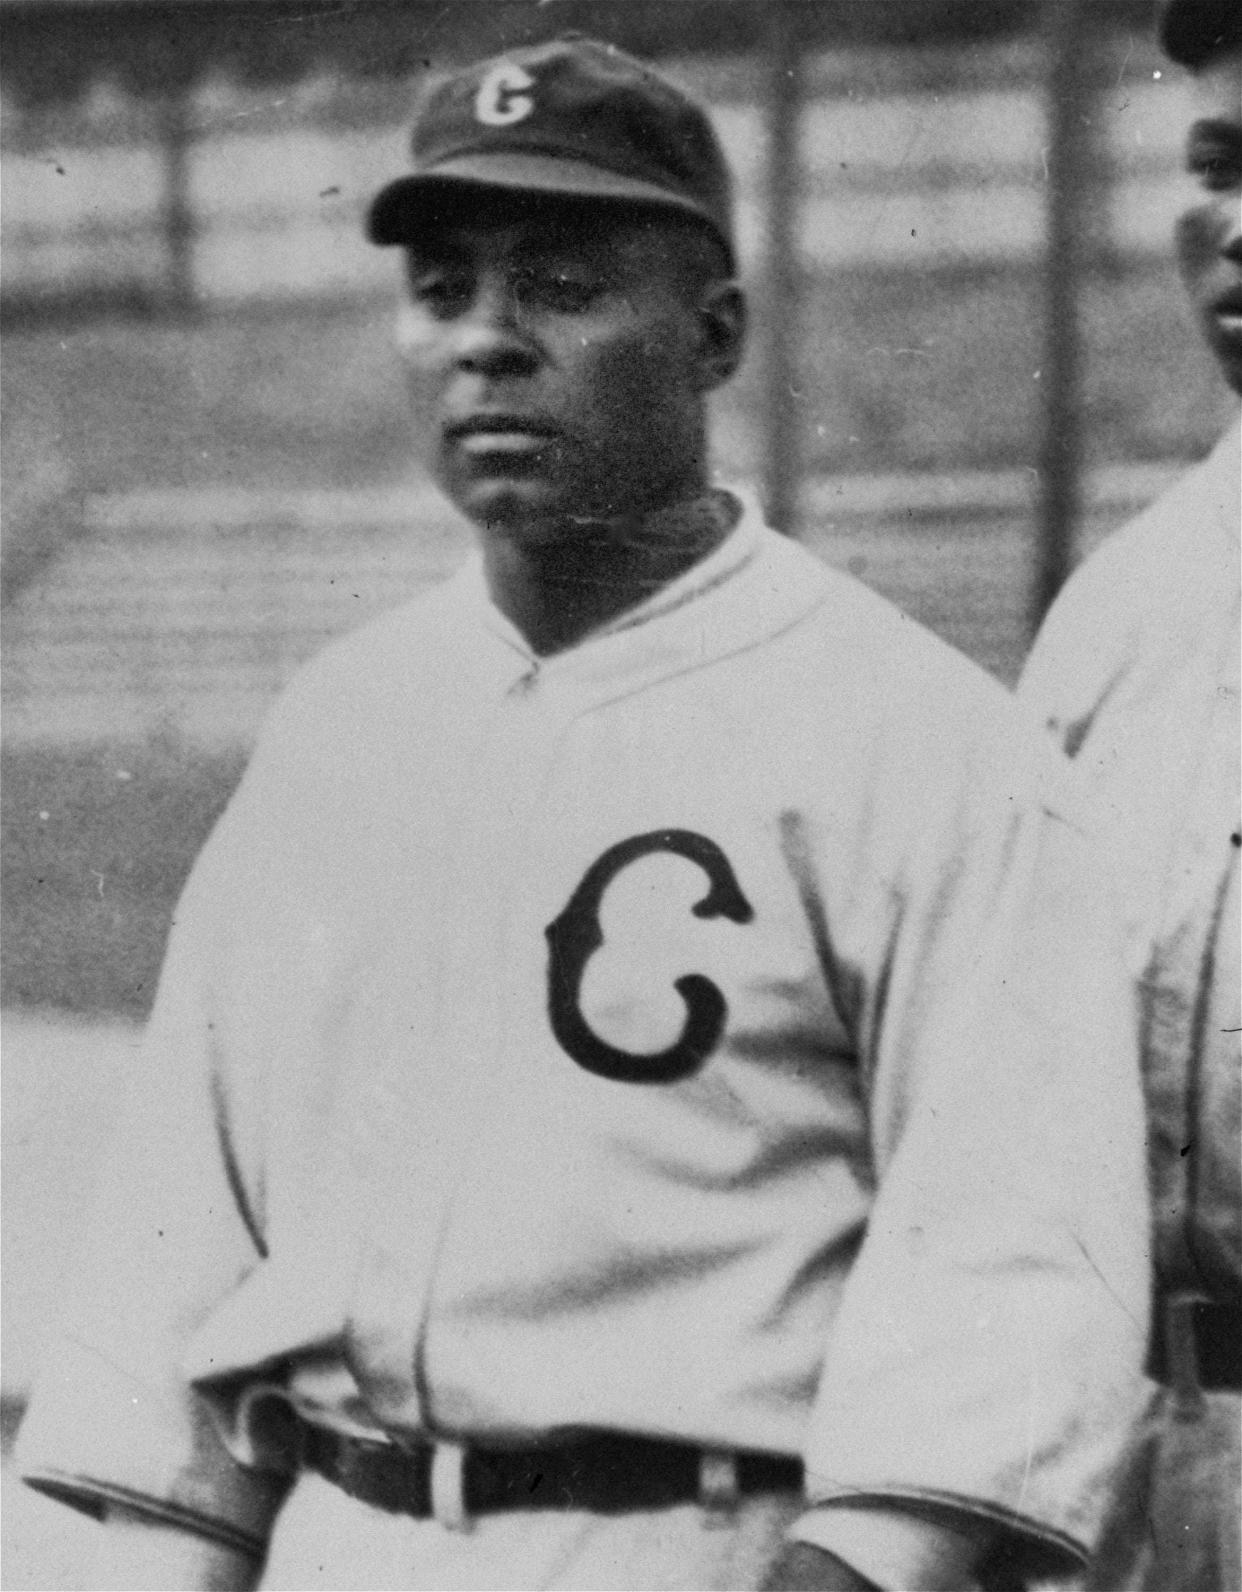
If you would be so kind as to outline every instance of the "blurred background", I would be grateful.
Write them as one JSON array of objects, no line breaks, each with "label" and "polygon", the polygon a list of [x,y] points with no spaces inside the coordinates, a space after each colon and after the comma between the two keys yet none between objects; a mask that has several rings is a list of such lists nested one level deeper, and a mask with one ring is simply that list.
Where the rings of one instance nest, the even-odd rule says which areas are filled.
[{"label": "blurred background", "polygon": [[417,475],[392,337],[398,264],[362,241],[359,218],[373,189],[401,168],[412,94],[427,68],[577,27],[657,60],[710,105],[737,176],[743,258],[757,329],[746,372],[718,403],[715,444],[723,475],[755,478],[773,519],[1012,682],[1039,614],[1071,563],[1215,439],[1225,403],[1183,310],[1170,256],[1185,112],[1184,87],[1154,48],[1151,0],[311,0],[1,0],[3,676],[4,1428],[11,1435],[57,1290],[56,1280],[151,996],[173,903],[196,851],[239,776],[266,704],[299,663],[332,636],[447,573],[467,543],[463,526]]}]

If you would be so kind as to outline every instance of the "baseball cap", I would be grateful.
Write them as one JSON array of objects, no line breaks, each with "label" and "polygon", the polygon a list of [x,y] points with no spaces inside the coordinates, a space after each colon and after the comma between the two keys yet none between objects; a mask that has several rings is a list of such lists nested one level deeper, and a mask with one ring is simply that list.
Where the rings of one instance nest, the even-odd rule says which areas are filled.
[{"label": "baseball cap", "polygon": [[431,196],[450,183],[658,206],[698,218],[714,231],[734,263],[730,174],[719,141],[704,110],[664,77],[611,44],[571,34],[543,44],[519,48],[439,76],[427,87],[417,110],[412,135],[413,170],[386,185],[373,200],[367,220],[368,237],[380,246],[412,242]]},{"label": "baseball cap", "polygon": [[1172,60],[1193,70],[1199,69],[1215,56],[1242,48],[1242,0],[1171,0],[1161,8],[1158,27],[1160,41],[1166,53]]}]

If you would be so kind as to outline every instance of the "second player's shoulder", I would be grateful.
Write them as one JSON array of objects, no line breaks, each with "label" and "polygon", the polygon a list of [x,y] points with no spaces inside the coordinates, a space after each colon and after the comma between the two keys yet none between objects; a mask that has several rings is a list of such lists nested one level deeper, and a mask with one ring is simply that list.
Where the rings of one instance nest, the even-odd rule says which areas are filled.
[{"label": "second player's shoulder", "polygon": [[1178,670],[1209,638],[1218,617],[1237,604],[1240,434],[1235,426],[1205,461],[1185,474],[1143,512],[1116,531],[1071,575],[1043,624],[1023,674],[1020,691],[1036,711],[1060,724],[1085,716],[1124,687],[1145,694],[1150,684]]}]

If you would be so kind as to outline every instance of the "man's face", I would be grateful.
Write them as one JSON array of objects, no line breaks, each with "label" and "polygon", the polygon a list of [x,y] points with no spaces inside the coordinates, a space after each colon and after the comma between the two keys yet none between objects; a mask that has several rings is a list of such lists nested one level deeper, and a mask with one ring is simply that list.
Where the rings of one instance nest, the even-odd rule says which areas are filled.
[{"label": "man's face", "polygon": [[1177,225],[1177,251],[1183,278],[1199,323],[1232,389],[1242,395],[1242,52],[1234,52],[1208,65],[1195,78],[1196,115],[1188,137],[1186,167],[1197,188],[1196,200],[1182,214]]},{"label": "man's face", "polygon": [[432,473],[451,500],[491,537],[532,545],[573,534],[575,524],[641,515],[700,488],[703,465],[703,394],[714,378],[704,370],[702,320],[675,241],[684,234],[668,223],[614,207],[493,195],[442,215],[407,252],[408,297],[400,335],[417,419],[429,447]]}]

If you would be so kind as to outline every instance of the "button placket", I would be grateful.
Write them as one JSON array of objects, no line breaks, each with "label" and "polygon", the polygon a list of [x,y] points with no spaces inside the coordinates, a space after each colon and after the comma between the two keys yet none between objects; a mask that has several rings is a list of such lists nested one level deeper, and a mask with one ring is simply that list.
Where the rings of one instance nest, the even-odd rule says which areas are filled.
[{"label": "button placket", "polygon": [[428,1343],[437,1279],[452,1256],[454,1216],[461,1202],[468,1199],[494,1123],[510,1121],[509,1095],[522,1081],[500,1062],[511,1030],[510,1011],[514,996],[506,948],[531,864],[542,848],[533,840],[562,737],[586,703],[582,692],[537,663],[524,677],[530,684],[507,688],[475,770],[461,814],[462,855],[445,961],[446,1056],[455,1069],[454,1091],[464,1127],[459,1168],[444,1214],[433,1262],[425,1277],[415,1357],[426,1429],[437,1432],[433,1367],[429,1367]]}]

